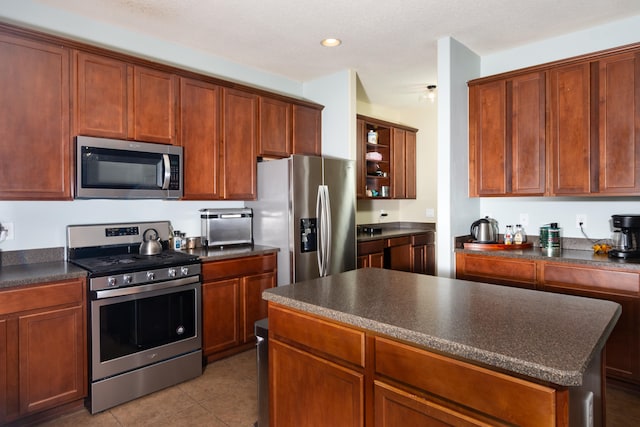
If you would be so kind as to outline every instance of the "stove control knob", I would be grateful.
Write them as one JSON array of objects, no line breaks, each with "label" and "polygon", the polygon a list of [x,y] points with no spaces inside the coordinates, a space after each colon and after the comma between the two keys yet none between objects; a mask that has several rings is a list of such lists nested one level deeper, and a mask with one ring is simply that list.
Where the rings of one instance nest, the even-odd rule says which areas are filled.
[{"label": "stove control knob", "polygon": [[151,271],[148,271],[146,275],[148,281],[149,280],[154,280],[155,278],[155,273]]},{"label": "stove control knob", "polygon": [[132,276],[130,275],[124,275],[123,278],[123,283],[127,285],[132,283]]},{"label": "stove control knob", "polygon": [[177,273],[176,269],[174,268],[169,268],[168,271],[168,276],[174,278],[172,277],[176,277]]},{"label": "stove control knob", "polygon": [[116,278],[114,277],[108,277],[107,282],[107,283],[109,287],[113,287],[116,286],[117,282]]},{"label": "stove control knob", "polygon": [[189,268],[186,266],[182,266],[181,269],[181,275],[183,276],[187,276],[189,273]]}]

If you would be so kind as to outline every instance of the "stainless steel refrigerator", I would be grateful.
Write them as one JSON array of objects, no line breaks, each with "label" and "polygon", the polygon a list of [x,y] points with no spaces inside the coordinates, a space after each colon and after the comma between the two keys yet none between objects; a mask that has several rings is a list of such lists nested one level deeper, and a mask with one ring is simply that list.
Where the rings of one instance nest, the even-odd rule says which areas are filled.
[{"label": "stainless steel refrigerator", "polygon": [[294,155],[285,159],[263,161],[258,164],[258,197],[256,201],[247,202],[245,206],[253,208],[253,228],[255,244],[278,247],[278,285],[284,285],[355,269],[356,259],[355,188],[355,161],[313,156]]}]

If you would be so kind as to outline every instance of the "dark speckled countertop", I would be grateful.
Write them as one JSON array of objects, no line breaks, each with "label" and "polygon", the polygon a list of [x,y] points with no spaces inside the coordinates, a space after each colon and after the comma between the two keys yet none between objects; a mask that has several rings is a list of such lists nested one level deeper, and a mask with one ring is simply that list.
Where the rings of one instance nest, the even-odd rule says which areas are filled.
[{"label": "dark speckled countertop", "polygon": [[[389,223],[369,224],[362,224],[358,225],[357,240],[359,242],[363,242],[382,239],[407,236],[436,230],[436,226],[435,223],[424,223],[402,222],[393,222]],[[372,229],[370,228],[376,229],[376,233],[367,233],[363,231],[366,229]]]},{"label": "dark speckled countertop", "polygon": [[620,305],[607,301],[550,293],[381,269],[360,269],[327,277],[266,290],[262,295],[265,300],[402,340],[424,348],[563,386],[578,386],[582,384],[584,373],[595,354],[601,350],[621,313]]},{"label": "dark speckled countertop", "polygon": [[[87,276],[87,271],[70,263],[64,261],[64,248],[46,248],[32,250],[5,252],[1,254],[0,281],[0,290],[10,288]],[[279,249],[271,247],[256,245],[252,246],[231,246],[223,248],[198,248],[185,251],[196,255],[204,262],[270,253]]]}]

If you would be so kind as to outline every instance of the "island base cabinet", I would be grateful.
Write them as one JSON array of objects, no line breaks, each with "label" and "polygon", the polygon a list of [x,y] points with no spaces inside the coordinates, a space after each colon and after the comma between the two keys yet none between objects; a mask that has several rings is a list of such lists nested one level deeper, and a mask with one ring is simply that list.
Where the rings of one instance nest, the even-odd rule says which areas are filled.
[{"label": "island base cabinet", "polygon": [[270,379],[270,425],[281,427],[327,427],[349,427],[364,426],[364,375],[274,340],[269,341]]}]

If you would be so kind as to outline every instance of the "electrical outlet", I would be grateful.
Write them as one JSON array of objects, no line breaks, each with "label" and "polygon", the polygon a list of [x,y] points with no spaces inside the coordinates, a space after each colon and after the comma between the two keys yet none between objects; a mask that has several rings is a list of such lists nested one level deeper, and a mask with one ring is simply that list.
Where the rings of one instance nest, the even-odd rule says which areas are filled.
[{"label": "electrical outlet", "polygon": [[582,224],[582,228],[586,229],[587,227],[587,215],[585,214],[577,214],[576,217],[576,228],[581,228],[581,224]]},{"label": "electrical outlet", "polygon": [[386,211],[384,210],[380,210],[380,217],[386,217],[388,215]]},{"label": "electrical outlet", "polygon": [[1,223],[2,231],[6,234],[5,240],[13,240],[14,238],[14,224],[12,223]]},{"label": "electrical outlet", "polygon": [[426,213],[425,213],[427,218],[434,218],[435,216],[435,212],[434,208],[426,208]]},{"label": "electrical outlet", "polygon": [[521,213],[520,215],[520,219],[519,224],[520,224],[524,227],[528,226],[529,224],[529,215],[526,213]]}]

